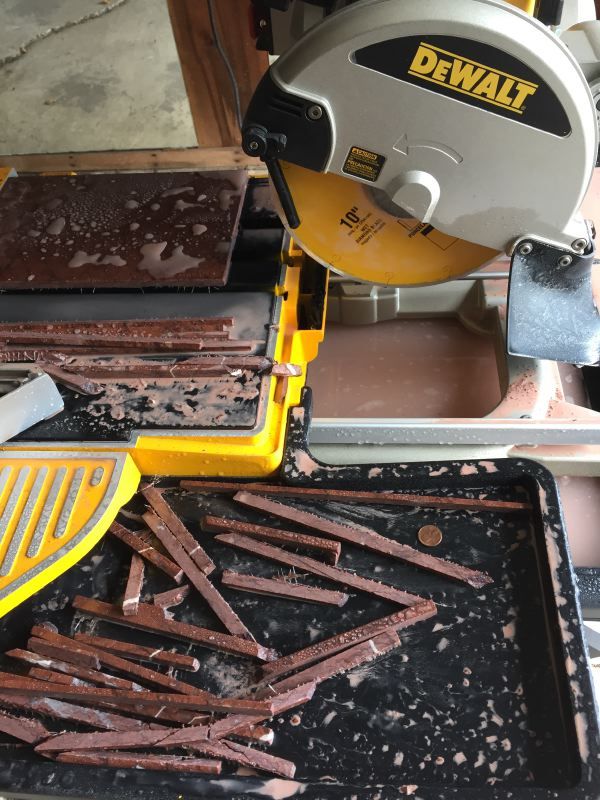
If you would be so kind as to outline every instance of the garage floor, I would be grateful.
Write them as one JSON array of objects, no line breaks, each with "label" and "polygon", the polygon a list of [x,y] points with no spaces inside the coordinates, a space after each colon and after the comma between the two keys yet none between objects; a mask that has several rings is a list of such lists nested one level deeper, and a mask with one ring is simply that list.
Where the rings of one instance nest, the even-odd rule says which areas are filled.
[{"label": "garage floor", "polygon": [[195,146],[196,139],[171,29],[165,0],[3,0],[0,4],[0,97],[2,101],[2,124],[0,128],[0,153],[37,153]]}]

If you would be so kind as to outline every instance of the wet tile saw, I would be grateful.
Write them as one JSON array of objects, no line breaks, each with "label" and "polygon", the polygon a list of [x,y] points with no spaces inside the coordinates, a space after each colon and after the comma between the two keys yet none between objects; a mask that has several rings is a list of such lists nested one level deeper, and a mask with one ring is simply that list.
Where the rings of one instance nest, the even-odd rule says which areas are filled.
[{"label": "wet tile saw", "polygon": [[[598,157],[596,106],[598,68],[591,63],[599,25],[594,19],[559,36],[563,3],[516,0],[511,4],[497,0],[361,0],[357,2],[256,0],[264,46],[281,55],[260,84],[247,112],[243,132],[244,151],[263,158],[276,189],[285,223],[305,251],[337,272],[372,283],[413,287],[445,281],[474,270],[504,252],[512,256],[507,343],[509,353],[580,364],[596,364],[600,358],[600,326],[593,283],[594,229],[578,212]],[[304,27],[309,29],[290,47]]]},{"label": "wet tile saw", "polygon": [[[280,226],[266,254],[256,234],[273,224],[258,220],[251,197],[240,200],[241,218],[232,214],[215,247],[221,263],[216,292],[205,282],[190,288],[189,277],[202,260],[189,255],[202,236],[209,237],[219,227],[207,211],[229,210],[236,185],[195,191],[196,177],[182,173],[157,178],[171,183],[149,189],[150,178],[132,177],[142,185],[116,211],[104,194],[97,221],[98,204],[75,202],[92,196],[94,179],[70,176],[65,196],[53,177],[39,178],[46,203],[27,205],[27,183],[12,177],[0,196],[26,200],[22,211],[9,210],[8,248],[0,265],[0,328],[21,343],[34,335],[43,343],[47,324],[63,324],[63,343],[81,335],[80,324],[220,317],[243,318],[248,307],[261,308],[264,335],[252,343],[251,357],[267,360],[244,424],[195,424],[182,414],[162,425],[155,413],[144,415],[124,391],[106,410],[63,384],[64,413],[43,421],[0,446],[0,616],[38,590],[88,552],[137,488],[141,474],[260,476],[271,474],[281,465],[288,408],[299,401],[306,365],[315,355],[323,332],[327,279],[313,269],[315,260],[337,271],[374,283],[411,286],[443,281],[473,270],[505,250],[512,255],[508,342],[510,352],[579,363],[597,363],[600,350],[600,327],[592,295],[593,228],[577,213],[597,158],[598,140],[592,79],[596,27],[578,32],[575,50],[588,60],[585,74],[552,27],[548,14],[528,0],[508,4],[491,0],[360,0],[353,2],[326,0],[255,0],[261,42],[274,52],[285,51],[261,83],[248,110],[242,134],[245,152],[263,158],[279,198],[281,217],[294,238],[282,246]],[[130,249],[105,248],[101,237],[118,231],[121,225],[141,239]],[[140,293],[141,269],[163,285]],[[128,287],[115,292],[110,274],[127,274]],[[185,228],[186,243],[154,240]],[[300,369],[290,376],[276,371],[289,362]],[[73,285],[91,268],[87,289]],[[227,261],[233,251],[232,272],[224,286]],[[104,364],[94,364],[95,374],[107,375]],[[130,259],[138,251],[144,255],[139,264]]]}]

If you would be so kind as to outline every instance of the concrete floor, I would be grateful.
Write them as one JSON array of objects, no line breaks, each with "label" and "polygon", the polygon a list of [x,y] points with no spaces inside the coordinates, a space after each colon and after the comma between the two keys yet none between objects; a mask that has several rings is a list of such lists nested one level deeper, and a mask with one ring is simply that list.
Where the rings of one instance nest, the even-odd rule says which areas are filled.
[{"label": "concrete floor", "polygon": [[197,144],[171,29],[165,0],[3,0],[0,4],[0,93],[2,112],[0,131],[0,153],[43,153],[97,150],[189,147]]}]

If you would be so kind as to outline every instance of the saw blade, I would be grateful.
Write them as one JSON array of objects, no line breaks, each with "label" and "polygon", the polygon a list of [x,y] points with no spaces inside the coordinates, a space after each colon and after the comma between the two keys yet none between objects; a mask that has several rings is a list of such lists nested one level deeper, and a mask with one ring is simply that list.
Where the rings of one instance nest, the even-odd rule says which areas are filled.
[{"label": "saw blade", "polygon": [[301,221],[300,226],[290,232],[294,239],[308,255],[336,272],[369,283],[397,286],[415,286],[439,283],[468,273],[498,257],[497,251],[444,234],[431,226],[409,217],[400,217],[382,208],[367,185],[330,173],[319,173],[282,161],[282,167]]}]

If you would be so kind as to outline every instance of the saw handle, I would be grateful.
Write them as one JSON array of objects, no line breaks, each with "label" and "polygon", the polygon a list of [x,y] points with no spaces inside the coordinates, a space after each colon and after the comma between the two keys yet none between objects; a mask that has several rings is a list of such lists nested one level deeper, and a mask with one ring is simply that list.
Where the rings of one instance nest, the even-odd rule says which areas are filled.
[{"label": "saw handle", "polygon": [[274,158],[270,158],[264,160],[272,182],[275,188],[289,227],[293,230],[299,227],[300,223],[300,219],[297,210],[284,174],[278,159]]},{"label": "saw handle", "polygon": [[252,156],[258,156],[264,162],[276,191],[289,227],[294,230],[300,226],[300,219],[284,174],[277,156],[285,150],[287,139],[284,134],[271,133],[264,126],[252,125],[245,128],[242,132],[242,145],[245,153]]}]

